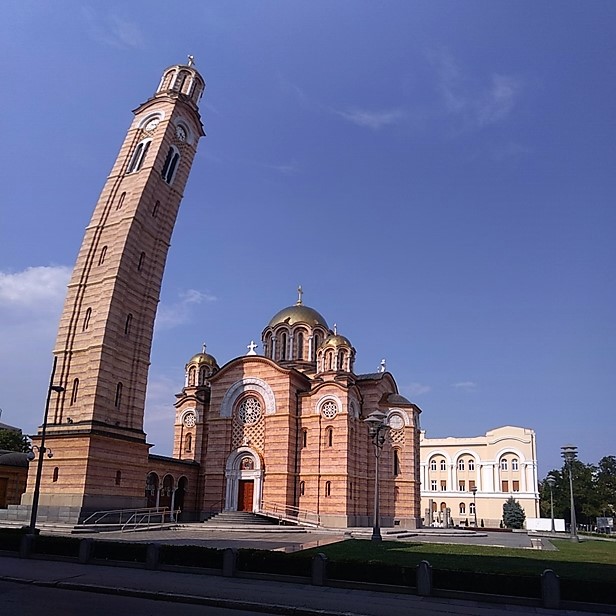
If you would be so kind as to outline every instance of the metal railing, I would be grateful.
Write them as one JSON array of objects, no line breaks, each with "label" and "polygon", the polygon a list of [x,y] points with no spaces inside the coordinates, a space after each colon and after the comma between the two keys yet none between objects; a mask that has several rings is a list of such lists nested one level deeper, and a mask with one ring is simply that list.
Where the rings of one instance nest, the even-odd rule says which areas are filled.
[{"label": "metal railing", "polygon": [[165,507],[155,507],[151,508],[144,508],[98,511],[93,513],[78,526],[113,526],[118,528],[123,532],[139,529],[148,528],[154,525],[161,525],[167,523],[176,523],[180,512],[179,510],[171,510]]},{"label": "metal railing", "polygon": [[285,521],[300,524],[313,526],[317,527],[321,525],[320,516],[318,513],[310,511],[293,506],[282,504],[263,501],[257,513],[276,518],[280,521]]}]

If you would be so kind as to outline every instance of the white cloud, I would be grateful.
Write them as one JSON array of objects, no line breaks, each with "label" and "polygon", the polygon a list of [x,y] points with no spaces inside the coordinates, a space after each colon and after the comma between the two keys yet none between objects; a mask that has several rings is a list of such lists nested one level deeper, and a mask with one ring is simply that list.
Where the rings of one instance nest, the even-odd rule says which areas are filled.
[{"label": "white cloud", "polygon": [[399,123],[404,117],[403,112],[399,109],[379,111],[368,111],[355,108],[346,111],[332,110],[335,113],[346,120],[358,126],[377,130],[386,126]]},{"label": "white cloud", "polygon": [[470,381],[463,381],[452,384],[452,387],[459,389],[466,392],[471,392],[476,390],[477,386],[478,385],[474,382]]},{"label": "white cloud", "polygon": [[89,35],[97,42],[113,47],[121,49],[138,49],[144,47],[144,38],[142,33],[137,25],[113,13],[103,16],[97,13],[90,7],[82,7],[82,13],[86,22]]},{"label": "white cloud", "polygon": [[161,304],[158,309],[155,324],[156,331],[172,328],[186,323],[190,321],[192,315],[193,307],[200,304],[218,300],[215,296],[194,289],[190,289],[180,294],[178,301],[167,305]]},{"label": "white cloud", "polygon": [[475,84],[467,74],[460,68],[446,51],[431,55],[431,60],[436,67],[439,90],[448,113],[463,120],[467,126],[482,127],[500,122],[506,118],[513,110],[520,96],[522,89],[522,83],[513,76],[494,73],[490,75],[488,84]]},{"label": "white cloud", "polygon": [[46,314],[60,308],[66,294],[66,287],[70,277],[71,269],[65,266],[39,266],[37,267],[30,267],[20,272],[11,273],[5,272],[0,272],[0,307],[17,308],[21,310],[25,309],[40,311]]},{"label": "white cloud", "polygon": [[402,387],[403,391],[404,391],[413,396],[418,396],[427,393],[431,391],[431,387],[427,385],[422,384],[418,382],[413,382]]}]

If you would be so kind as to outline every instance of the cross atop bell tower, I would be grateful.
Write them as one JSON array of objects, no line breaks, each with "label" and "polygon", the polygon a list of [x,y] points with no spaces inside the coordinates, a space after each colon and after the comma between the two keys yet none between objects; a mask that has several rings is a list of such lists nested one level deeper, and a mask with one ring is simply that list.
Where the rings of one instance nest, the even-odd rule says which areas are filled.
[{"label": "cross atop bell tower", "polygon": [[46,441],[54,452],[54,490],[43,489],[49,511],[69,507],[79,510],[79,516],[91,509],[137,507],[143,505],[148,447],[143,430],[144,407],[154,323],[171,235],[199,140],[204,134],[197,106],[206,86],[190,55],[188,64],[177,64],[166,69],[153,96],[138,106],[117,158],[103,188],[86,231],[69,285],[54,351],[59,363],[55,381],[65,389],[50,410]]}]

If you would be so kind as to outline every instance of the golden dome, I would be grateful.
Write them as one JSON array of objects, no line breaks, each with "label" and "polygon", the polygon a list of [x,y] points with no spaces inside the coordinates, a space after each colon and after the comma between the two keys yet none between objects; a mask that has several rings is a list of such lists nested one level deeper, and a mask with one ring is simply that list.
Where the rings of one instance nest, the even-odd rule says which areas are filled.
[{"label": "golden dome", "polygon": [[195,364],[199,365],[204,364],[208,365],[212,367],[219,368],[216,359],[211,355],[205,352],[205,345],[203,345],[203,351],[193,356],[189,361],[187,365]]},{"label": "golden dome", "polygon": [[297,323],[305,323],[311,326],[319,325],[328,330],[327,323],[322,315],[314,309],[302,304],[296,304],[285,308],[276,313],[269,322],[268,327],[274,327],[280,324],[286,324],[291,326]]},{"label": "golden dome", "polygon": [[320,348],[329,347],[336,347],[345,346],[352,347],[351,343],[346,337],[339,334],[332,334],[326,338],[320,346]]}]

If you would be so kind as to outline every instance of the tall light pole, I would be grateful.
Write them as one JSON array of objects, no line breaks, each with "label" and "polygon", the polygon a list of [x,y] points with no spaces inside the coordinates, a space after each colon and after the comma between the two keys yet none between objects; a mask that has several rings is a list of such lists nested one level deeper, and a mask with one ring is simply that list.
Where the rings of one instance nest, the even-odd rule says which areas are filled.
[{"label": "tall light pole", "polygon": [[371,541],[382,541],[380,529],[379,494],[379,460],[389,428],[385,414],[379,411],[373,411],[364,421],[369,425],[369,434],[373,442],[375,454],[375,470],[374,503],[373,530]]},{"label": "tall light pole", "polygon": [[[41,481],[44,456],[47,450],[45,447],[45,440],[48,416],[51,397],[52,392],[60,393],[64,391],[63,387],[57,385],[53,385],[57,363],[57,356],[54,356],[53,366],[50,379],[47,395],[44,415],[40,437],[40,443],[38,447],[38,454],[37,469],[32,504],[31,516],[28,534],[36,534],[36,524]],[[51,457],[51,452],[48,452],[48,456]]]},{"label": "tall light pole", "polygon": [[573,489],[572,475],[573,463],[577,457],[577,447],[570,444],[561,447],[563,457],[567,466],[569,472],[571,517],[571,533],[570,540],[573,542],[579,542],[579,538],[577,533],[575,507]]},{"label": "tall light pole", "polygon": [[476,501],[476,497],[477,489],[478,488],[474,487],[471,489],[473,496],[473,504],[474,518],[475,528],[477,528],[477,518]]},{"label": "tall light pole", "polygon": [[549,486],[550,492],[551,519],[551,533],[554,534],[555,532],[554,509],[553,496],[553,489],[556,483],[555,477],[549,474],[546,478],[545,482]]}]

